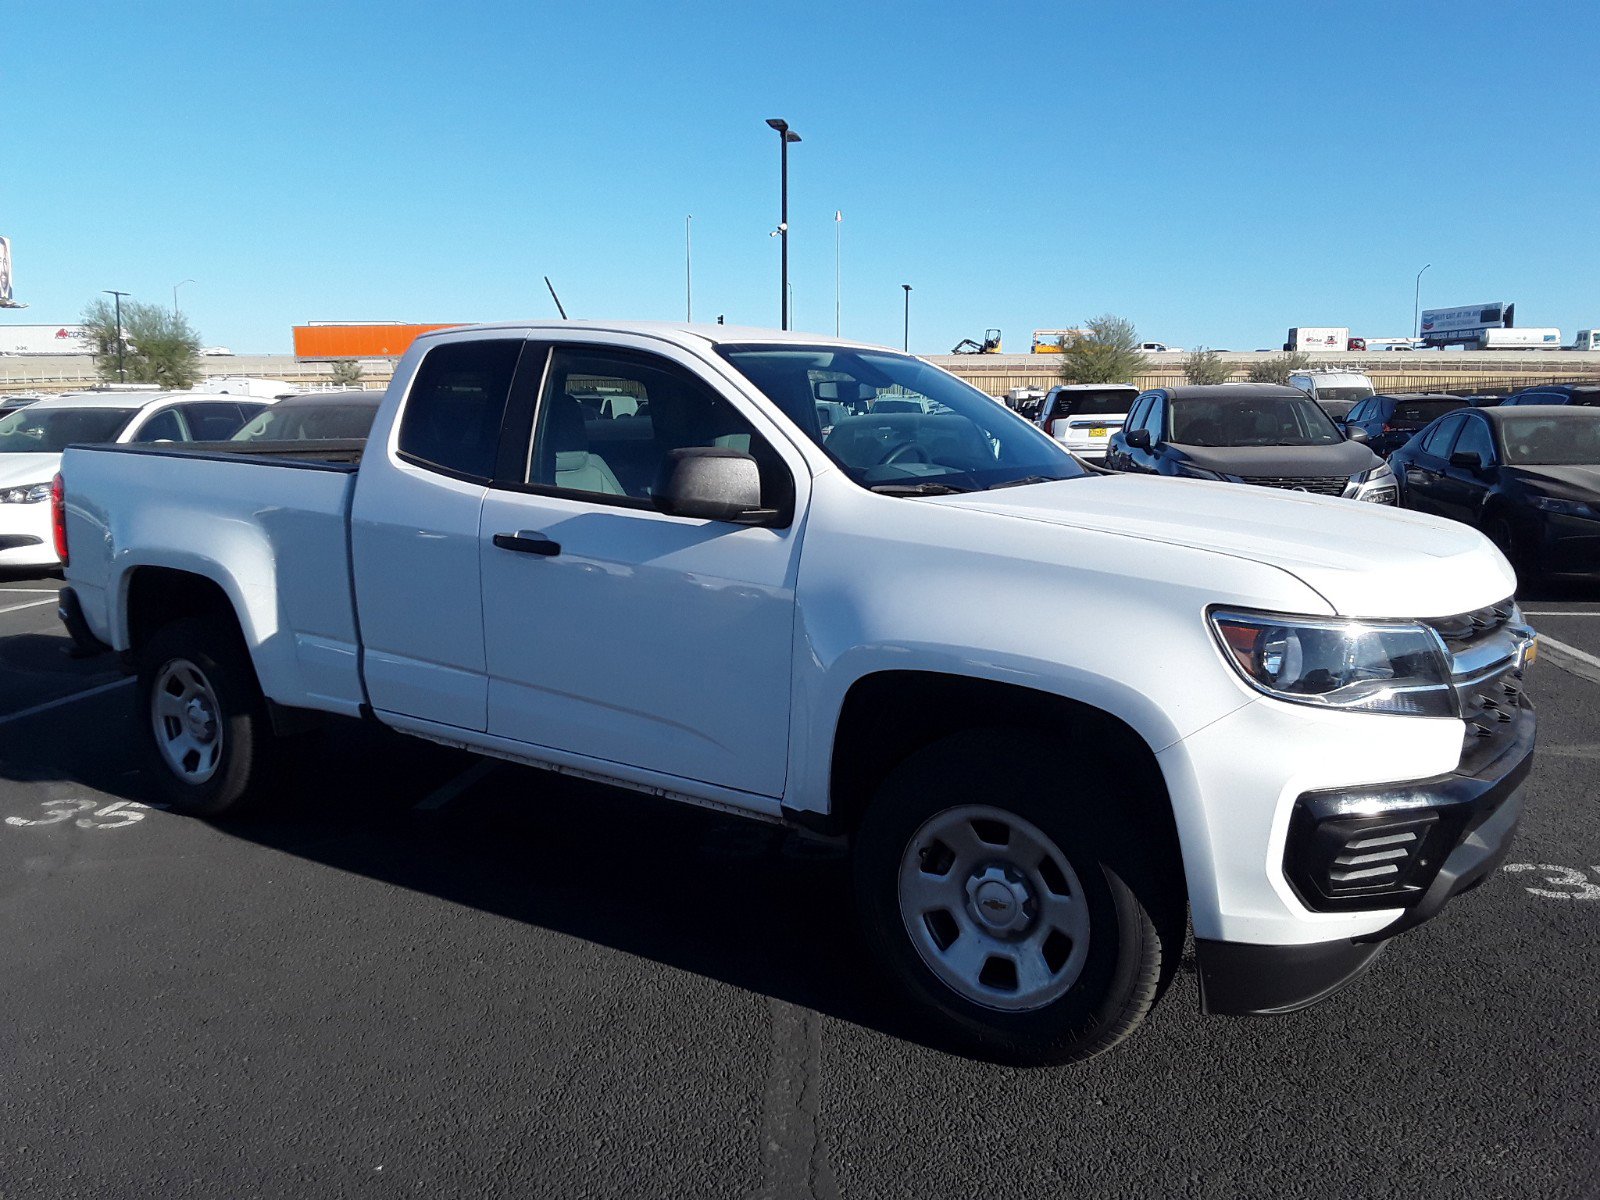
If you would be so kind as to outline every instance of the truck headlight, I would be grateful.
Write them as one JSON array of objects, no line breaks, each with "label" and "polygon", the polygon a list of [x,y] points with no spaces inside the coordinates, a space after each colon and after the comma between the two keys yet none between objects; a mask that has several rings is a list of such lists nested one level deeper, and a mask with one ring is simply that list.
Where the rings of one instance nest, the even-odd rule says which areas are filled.
[{"label": "truck headlight", "polygon": [[50,500],[51,483],[18,486],[0,490],[0,503],[38,503]]},{"label": "truck headlight", "polygon": [[1460,714],[1451,680],[1449,660],[1436,632],[1424,625],[1252,613],[1218,610],[1210,614],[1211,625],[1228,661],[1256,690],[1285,701],[1352,711],[1458,718]]}]

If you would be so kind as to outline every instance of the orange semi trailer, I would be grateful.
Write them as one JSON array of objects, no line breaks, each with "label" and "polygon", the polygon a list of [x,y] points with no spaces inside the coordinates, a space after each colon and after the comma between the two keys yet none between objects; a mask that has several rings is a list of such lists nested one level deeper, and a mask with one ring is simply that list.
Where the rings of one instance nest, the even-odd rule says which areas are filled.
[{"label": "orange semi trailer", "polygon": [[461,322],[437,324],[369,323],[318,323],[293,327],[294,355],[300,359],[397,358],[405,352],[416,337],[428,331],[459,326]]}]

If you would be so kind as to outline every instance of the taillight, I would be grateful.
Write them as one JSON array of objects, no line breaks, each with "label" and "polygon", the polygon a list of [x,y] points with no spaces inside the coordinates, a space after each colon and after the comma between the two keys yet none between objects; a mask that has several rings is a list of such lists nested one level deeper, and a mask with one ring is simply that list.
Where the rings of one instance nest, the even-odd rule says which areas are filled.
[{"label": "taillight", "polygon": [[58,473],[54,477],[51,484],[51,509],[54,546],[63,568],[69,565],[69,559],[66,524],[64,483],[62,475]]},{"label": "taillight", "polygon": [[1384,423],[1381,428],[1381,432],[1386,433],[1392,433],[1401,431],[1399,428],[1388,423]]}]

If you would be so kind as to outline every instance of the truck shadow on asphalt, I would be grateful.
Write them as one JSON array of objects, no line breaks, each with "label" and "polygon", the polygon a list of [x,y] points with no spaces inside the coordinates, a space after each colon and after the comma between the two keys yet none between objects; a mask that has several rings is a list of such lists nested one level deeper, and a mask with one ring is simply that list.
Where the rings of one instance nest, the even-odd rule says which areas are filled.
[{"label": "truck shadow on asphalt", "polygon": [[[925,1045],[938,1045],[895,1001],[859,939],[846,858],[842,851],[772,827],[534,769],[499,763],[439,809],[416,808],[481,763],[474,757],[353,723],[289,739],[282,780],[268,813],[215,826],[241,840],[695,973]],[[0,781],[70,781],[121,799],[154,801],[136,746],[132,688],[121,689],[0,728]]]}]

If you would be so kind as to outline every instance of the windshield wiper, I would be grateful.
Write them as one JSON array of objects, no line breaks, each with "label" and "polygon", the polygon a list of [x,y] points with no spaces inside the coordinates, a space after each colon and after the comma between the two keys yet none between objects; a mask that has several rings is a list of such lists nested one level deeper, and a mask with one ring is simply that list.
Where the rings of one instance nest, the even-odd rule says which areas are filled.
[{"label": "windshield wiper", "polygon": [[1054,477],[1038,475],[1031,475],[1016,479],[991,485],[987,490],[997,490],[1041,483],[1062,481],[1059,477]]},{"label": "windshield wiper", "polygon": [[898,496],[924,496],[966,493],[972,489],[953,486],[948,484],[932,482],[921,482],[917,483],[883,483],[869,486],[870,491],[880,494]]}]

